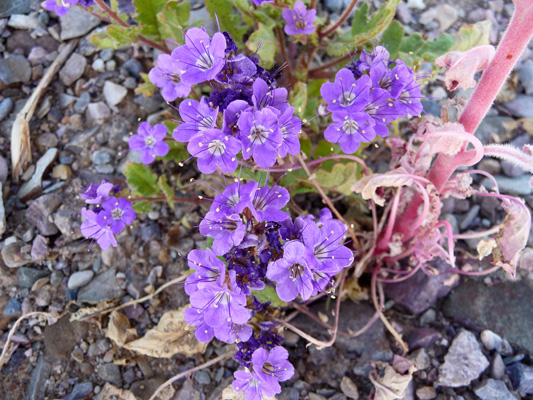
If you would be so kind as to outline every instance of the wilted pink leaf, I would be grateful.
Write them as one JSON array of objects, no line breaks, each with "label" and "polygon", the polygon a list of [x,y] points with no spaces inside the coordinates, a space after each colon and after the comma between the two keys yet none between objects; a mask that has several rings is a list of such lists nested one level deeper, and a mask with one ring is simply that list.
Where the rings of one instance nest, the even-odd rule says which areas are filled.
[{"label": "wilted pink leaf", "polygon": [[485,146],[484,150],[485,156],[495,157],[509,162],[528,172],[533,173],[533,164],[532,145],[525,145],[521,150],[509,144],[493,144]]},{"label": "wilted pink leaf", "polygon": [[403,169],[400,168],[383,174],[374,174],[364,177],[351,186],[351,190],[362,195],[363,199],[368,200],[372,199],[377,204],[384,207],[385,198],[376,192],[380,188],[410,186],[413,184],[414,179],[422,179],[409,173]]},{"label": "wilted pink leaf", "polygon": [[445,73],[445,83],[448,90],[454,90],[459,87],[463,89],[467,89],[475,86],[474,74],[487,68],[495,53],[495,48],[490,45],[484,45],[472,49],[465,52],[453,51],[442,56],[437,59],[436,63],[440,68],[449,68]]}]

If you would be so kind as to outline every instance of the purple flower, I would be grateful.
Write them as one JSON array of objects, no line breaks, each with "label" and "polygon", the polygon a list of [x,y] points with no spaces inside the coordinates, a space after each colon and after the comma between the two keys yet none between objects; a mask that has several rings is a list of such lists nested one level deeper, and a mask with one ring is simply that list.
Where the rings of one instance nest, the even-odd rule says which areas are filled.
[{"label": "purple flower", "polygon": [[129,146],[132,151],[137,151],[142,152],[141,157],[141,161],[145,164],[149,164],[153,162],[156,156],[165,156],[169,150],[169,145],[163,141],[165,136],[166,136],[167,130],[166,126],[161,124],[157,124],[152,127],[147,121],[140,124],[138,130],[138,134],[131,136],[129,140]]},{"label": "purple flower", "polygon": [[371,79],[367,75],[363,76],[356,81],[351,71],[343,67],[336,75],[334,83],[330,82],[324,83],[321,87],[321,94],[328,104],[327,110],[331,112],[338,111],[359,111],[367,105],[371,84]]},{"label": "purple flower", "polygon": [[191,325],[196,326],[195,335],[199,342],[209,342],[214,336],[214,329],[210,326],[205,323],[204,316],[202,312],[198,309],[191,306],[185,309],[184,314],[184,319],[187,323]]},{"label": "purple flower", "polygon": [[113,184],[109,182],[104,179],[101,184],[91,183],[84,193],[80,194],[81,197],[85,199],[85,203],[90,204],[101,204],[105,202],[109,197],[110,193],[113,188]]},{"label": "purple flower", "polygon": [[[217,328],[228,322],[239,324],[243,324],[247,323],[251,316],[250,310],[246,309],[246,296],[242,294],[238,294],[227,287],[227,285],[221,286],[211,283],[206,283],[203,287],[191,295],[190,300],[192,306],[198,309],[203,315],[205,323],[213,328]],[[230,270],[230,278],[233,272],[233,280],[234,280],[235,272]]]},{"label": "purple flower", "polygon": [[239,84],[248,85],[253,82],[253,78],[257,72],[257,67],[249,58],[243,55],[239,55],[230,60],[226,60],[224,66],[221,71],[215,78],[216,81],[226,84],[232,83],[233,84],[237,83]]},{"label": "purple flower", "polygon": [[365,108],[365,112],[373,119],[374,123],[373,128],[377,136],[387,136],[389,132],[388,127],[388,123],[397,119],[400,115],[396,108],[394,100],[389,96],[391,96],[389,92],[380,88],[373,88],[370,93],[369,103]]},{"label": "purple flower", "polygon": [[260,78],[257,78],[253,85],[253,92],[252,99],[255,109],[259,110],[266,107],[270,107],[273,112],[277,113],[276,109],[280,110],[286,104],[287,98],[287,90],[284,88],[277,88],[275,89],[268,85],[267,82]]},{"label": "purple flower", "polygon": [[266,277],[273,281],[277,282],[276,291],[280,299],[284,301],[292,301],[300,294],[303,300],[307,300],[312,294],[314,290],[311,268],[313,264],[313,257],[309,252],[304,244],[298,241],[291,241],[286,243],[283,249],[283,258],[269,264]]},{"label": "purple flower", "polygon": [[182,81],[181,75],[182,71],[181,63],[168,54],[160,54],[157,59],[157,67],[152,68],[149,73],[150,82],[161,89],[162,97],[167,101],[173,101],[179,97],[187,97],[190,93],[191,89],[191,85]]},{"label": "purple flower", "polygon": [[390,54],[384,46],[376,46],[373,50],[372,54],[370,54],[364,50],[362,50],[359,60],[359,68],[360,72],[366,71],[366,70],[370,69],[373,64],[381,63],[385,65],[388,65]]},{"label": "purple flower", "polygon": [[187,257],[189,267],[195,271],[194,273],[188,276],[185,282],[185,290],[188,295],[190,295],[195,292],[206,283],[215,283],[221,286],[223,284],[225,277],[226,266],[224,262],[218,259],[210,248],[206,248],[205,250],[194,250],[190,251]]},{"label": "purple flower", "polygon": [[181,102],[179,106],[179,112],[183,121],[184,122],[177,126],[173,133],[174,139],[180,142],[189,142],[194,136],[203,131],[211,129],[215,127],[216,120],[218,113],[218,109],[211,109],[204,96],[200,102],[192,99],[188,99]]},{"label": "purple flower", "polygon": [[220,215],[226,215],[234,213],[240,214],[246,206],[252,201],[252,197],[257,188],[257,184],[255,181],[251,181],[243,185],[240,180],[239,181],[231,184],[226,187],[223,192],[218,194],[214,199],[210,209],[210,211],[214,212],[218,219]]},{"label": "purple flower", "polygon": [[372,141],[376,135],[373,129],[374,121],[366,112],[334,112],[332,116],[334,122],[326,129],[324,135],[325,139],[334,144],[339,144],[344,153],[350,154],[354,153],[358,148],[361,142],[367,143]]},{"label": "purple flower", "polygon": [[83,208],[81,212],[82,216],[86,219],[83,223],[82,221],[81,230],[82,234],[87,238],[95,239],[99,246],[105,251],[111,244],[113,247],[117,247],[117,243],[109,225],[106,224],[102,226],[97,222],[97,218],[99,214],[96,214],[92,211]]},{"label": "purple flower", "polygon": [[292,10],[287,9],[283,9],[282,16],[286,23],[284,30],[287,35],[309,34],[315,31],[315,27],[313,24],[316,14],[316,10],[312,9],[308,11],[302,1],[296,1]]},{"label": "purple flower", "polygon": [[78,4],[79,0],[46,0],[44,7],[47,11],[51,11],[56,12],[56,14],[60,17],[64,16],[69,10],[71,6]]},{"label": "purple flower", "polygon": [[253,329],[252,326],[229,323],[227,323],[222,325],[215,330],[215,337],[221,341],[229,344],[237,342],[237,341],[241,342],[249,340],[253,333]]},{"label": "purple flower", "polygon": [[400,94],[396,100],[395,104],[396,108],[400,114],[404,116],[411,115],[420,115],[423,110],[423,107],[420,100],[422,97],[419,85],[414,76],[412,80],[409,84],[405,86]]},{"label": "purple flower", "polygon": [[239,245],[242,241],[246,231],[246,227],[238,214],[225,215],[219,215],[215,212],[209,212],[201,222],[199,228],[202,235],[214,238],[213,247],[214,253],[217,255],[223,255],[229,251],[234,246]]},{"label": "purple flower", "polygon": [[177,48],[172,51],[172,57],[179,61],[185,71],[182,74],[182,80],[186,83],[191,84],[196,84],[213,79],[222,69],[224,65],[226,44],[226,40],[223,34],[217,31],[211,40],[209,36],[203,29],[193,28],[188,29],[184,34],[185,40],[185,45]]},{"label": "purple flower", "polygon": [[136,216],[135,210],[133,210],[132,205],[127,199],[111,197],[102,204],[102,211],[97,216],[97,221],[100,226],[110,225],[110,229],[113,234],[117,234],[124,230],[124,228],[132,223]]},{"label": "purple flower", "polygon": [[249,108],[249,104],[243,100],[236,100],[231,102],[228,106],[224,111],[223,116],[223,132],[228,135],[237,136],[239,131],[237,123],[240,116],[243,112]]},{"label": "purple flower", "polygon": [[268,4],[273,2],[276,0],[253,0],[253,3],[257,6],[259,6],[261,4]]},{"label": "purple flower", "polygon": [[267,397],[274,397],[278,392],[269,385],[260,379],[256,373],[247,372],[240,370],[234,373],[235,379],[232,384],[233,389],[237,392],[244,391],[245,400],[263,400]]},{"label": "purple flower", "polygon": [[280,222],[290,217],[287,213],[281,210],[281,208],[285,207],[290,199],[290,196],[287,190],[283,187],[279,186],[275,186],[271,188],[265,185],[257,189],[253,195],[250,210],[257,221],[261,222],[265,221]]},{"label": "purple flower", "polygon": [[289,380],[294,374],[294,368],[288,360],[288,353],[286,349],[280,346],[277,346],[268,351],[264,348],[257,349],[252,355],[252,359],[253,369],[259,379],[272,387],[278,393],[282,391],[279,382]]},{"label": "purple flower", "polygon": [[278,125],[278,118],[275,113],[265,108],[258,111],[246,112],[241,115],[238,121],[238,125],[240,129],[240,138],[242,142],[243,150],[243,158],[246,160],[252,156],[256,164],[261,167],[272,167],[276,161],[278,148],[282,142],[283,137]]},{"label": "purple flower", "polygon": [[297,155],[300,151],[300,143],[297,135],[300,133],[302,124],[300,119],[292,114],[294,113],[294,107],[287,107],[283,113],[279,116],[279,124],[283,137],[281,145],[278,149],[278,153],[280,157],[285,157],[287,153],[293,155]]},{"label": "purple flower", "polygon": [[226,135],[219,129],[209,129],[193,137],[189,142],[187,149],[191,155],[198,158],[198,169],[205,174],[212,174],[218,167],[222,172],[231,173],[237,168],[238,162],[235,156],[241,151],[241,143],[232,136]]}]

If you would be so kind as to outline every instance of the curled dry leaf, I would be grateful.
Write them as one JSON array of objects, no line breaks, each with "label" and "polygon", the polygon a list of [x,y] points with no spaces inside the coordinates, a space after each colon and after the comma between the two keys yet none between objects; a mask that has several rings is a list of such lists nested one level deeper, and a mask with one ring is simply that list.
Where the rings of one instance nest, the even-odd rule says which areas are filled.
[{"label": "curled dry leaf", "polygon": [[106,383],[99,395],[97,400],[137,400],[133,393],[128,390],[124,390],[117,388],[110,383]]},{"label": "curled dry leaf", "polygon": [[392,187],[411,186],[415,177],[401,168],[383,174],[374,174],[364,177],[351,186],[351,190],[362,195],[363,199],[368,200],[374,200],[375,203],[383,207],[386,199],[376,192],[381,188]]},{"label": "curled dry leaf", "polygon": [[116,310],[111,313],[109,320],[108,327],[106,333],[106,337],[114,341],[117,345],[122,347],[128,342],[136,338],[136,330],[130,326],[129,319],[121,312]]},{"label": "curled dry leaf", "polygon": [[29,124],[23,115],[19,114],[16,118],[13,125],[11,133],[11,158],[13,175],[17,180],[19,176],[21,176],[27,166],[31,163],[32,157],[31,151],[30,134]]},{"label": "curled dry leaf", "polygon": [[378,371],[376,368],[371,372],[369,377],[375,388],[374,400],[395,400],[404,397],[405,393],[413,374],[416,370],[416,366],[408,360],[399,356],[395,356],[391,365],[384,363],[378,363],[385,366],[384,370]]},{"label": "curled dry leaf", "polygon": [[156,327],[147,332],[145,336],[132,342],[126,344],[124,347],[135,352],[153,357],[164,358],[169,358],[178,353],[189,357],[200,353],[204,353],[207,347],[207,342],[203,343],[198,341],[195,336],[194,331],[184,320],[184,312],[187,306],[183,306],[178,310],[169,311],[164,314]]},{"label": "curled dry leaf", "polygon": [[436,63],[440,68],[449,68],[445,73],[445,83],[448,90],[454,90],[458,88],[467,89],[475,86],[476,82],[474,78],[475,73],[483,70],[487,68],[495,53],[495,48],[489,44],[483,46],[479,46],[465,52],[455,51],[450,52],[436,59]]}]

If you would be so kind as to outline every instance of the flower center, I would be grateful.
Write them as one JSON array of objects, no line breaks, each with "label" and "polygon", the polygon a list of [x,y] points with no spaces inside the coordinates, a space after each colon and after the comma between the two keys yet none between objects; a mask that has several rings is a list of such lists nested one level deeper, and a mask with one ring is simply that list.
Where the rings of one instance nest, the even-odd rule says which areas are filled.
[{"label": "flower center", "polygon": [[352,135],[350,134],[355,134],[358,130],[358,123],[354,120],[348,119],[343,122],[343,131],[347,134]]},{"label": "flower center", "polygon": [[303,265],[299,264],[294,264],[289,268],[290,276],[289,276],[293,281],[302,277],[306,268]]},{"label": "flower center", "polygon": [[123,214],[123,210],[119,208],[114,208],[111,214],[113,219],[121,219]]},{"label": "flower center", "polygon": [[[210,116],[203,116],[200,121],[198,129],[201,130],[210,129],[213,125],[213,118]],[[197,116],[200,117],[200,115]]]},{"label": "flower center", "polygon": [[267,362],[265,362],[262,367],[261,372],[270,375],[274,375],[274,367],[271,363]]},{"label": "flower center", "polygon": [[342,106],[349,106],[354,103],[356,96],[352,91],[346,91],[340,96],[339,101]]},{"label": "flower center", "polygon": [[252,126],[249,138],[254,144],[257,140],[261,144],[265,142],[268,137],[269,136],[268,131],[265,127],[260,125],[257,125],[253,127]]},{"label": "flower center", "polygon": [[175,84],[177,84],[181,83],[181,78],[180,74],[174,73],[165,73],[164,77],[168,80]]},{"label": "flower center", "polygon": [[306,23],[304,19],[300,16],[296,18],[296,27],[298,30],[302,30],[306,27]]},{"label": "flower center", "polygon": [[201,55],[196,62],[196,66],[200,68],[201,70],[206,71],[212,68],[214,64],[214,59],[212,55],[207,52],[206,52],[202,54]]},{"label": "flower center", "polygon": [[67,3],[65,0],[56,0],[56,4],[60,6],[68,8],[71,7],[71,4]]},{"label": "flower center", "polygon": [[209,149],[210,153],[216,156],[220,156],[224,154],[226,146],[225,145],[222,141],[218,140],[214,140],[210,142],[208,146],[208,151]]},{"label": "flower center", "polygon": [[151,148],[155,145],[156,141],[155,140],[152,136],[149,136],[145,138],[145,143],[146,147]]}]

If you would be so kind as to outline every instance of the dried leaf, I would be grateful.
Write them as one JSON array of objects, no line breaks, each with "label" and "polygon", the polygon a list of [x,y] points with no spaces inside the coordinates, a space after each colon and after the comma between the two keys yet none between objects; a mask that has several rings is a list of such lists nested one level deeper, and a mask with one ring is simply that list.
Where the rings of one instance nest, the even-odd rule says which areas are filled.
[{"label": "dried leaf", "polygon": [[205,352],[208,343],[199,342],[194,335],[194,331],[184,320],[184,312],[186,305],[178,310],[169,311],[164,314],[155,328],[147,332],[144,337],[126,344],[124,348],[146,355],[161,358],[169,358],[178,353],[189,357],[193,355]]},{"label": "dried leaf", "polygon": [[479,259],[480,260],[489,255],[492,254],[493,249],[497,247],[497,242],[493,239],[486,240],[484,239],[478,243],[477,248]]},{"label": "dried leaf", "polygon": [[376,388],[374,400],[395,400],[404,397],[407,388],[412,378],[412,374],[416,371],[416,366],[405,359],[396,355],[393,361],[393,365],[386,365],[385,369],[381,373],[375,369],[371,372],[369,378]]},{"label": "dried leaf", "polygon": [[116,387],[109,383],[106,383],[99,395],[97,400],[137,400],[133,393],[128,390],[124,390],[116,388]]},{"label": "dried leaf", "polygon": [[104,310],[106,310],[112,306],[113,301],[103,301],[93,306],[85,307],[81,308],[70,316],[70,321],[74,321],[85,320],[89,318],[97,315]]},{"label": "dried leaf", "polygon": [[351,186],[351,190],[362,195],[363,199],[368,200],[372,199],[377,204],[383,207],[386,199],[377,193],[378,188],[411,186],[415,177],[401,168],[387,172],[384,174],[374,174],[364,177]]},{"label": "dried leaf", "polygon": [[32,159],[29,124],[22,114],[18,114],[11,131],[11,159],[13,172],[13,176],[17,178],[22,175],[26,167],[30,164]]},{"label": "dried leaf", "polygon": [[484,70],[489,64],[495,53],[495,47],[488,45],[476,47],[466,52],[454,51],[450,52],[438,58],[435,63],[440,67],[449,69],[445,72],[445,83],[448,90],[454,90],[458,88],[468,89],[476,85],[474,78],[476,72]]},{"label": "dried leaf", "polygon": [[111,313],[106,333],[106,337],[114,341],[117,345],[122,347],[126,343],[130,341],[136,337],[135,330],[131,328],[129,320],[121,311],[116,310]]}]

